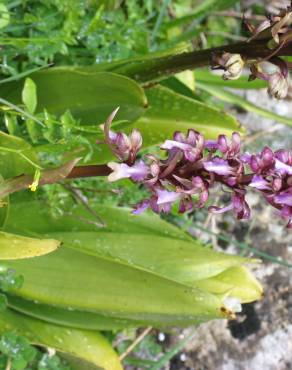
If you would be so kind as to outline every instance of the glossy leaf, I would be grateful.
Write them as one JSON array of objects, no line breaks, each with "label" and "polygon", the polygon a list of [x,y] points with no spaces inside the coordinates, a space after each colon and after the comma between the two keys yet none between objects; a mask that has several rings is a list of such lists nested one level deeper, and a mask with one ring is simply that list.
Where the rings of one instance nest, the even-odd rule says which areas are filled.
[{"label": "glossy leaf", "polygon": [[61,242],[53,239],[36,239],[8,233],[0,231],[0,260],[5,260],[18,259],[29,258],[44,255],[53,251],[57,249]]},{"label": "glossy leaf", "polygon": [[[221,317],[222,295],[215,295],[200,289],[196,281],[216,276],[231,266],[239,266],[248,260],[239,257],[220,254],[203,247],[196,242],[152,234],[148,228],[137,230],[137,225],[127,227],[132,232],[118,232],[119,228],[113,232],[115,222],[115,210],[107,209],[108,229],[89,231],[90,225],[81,223],[77,226],[76,221],[70,226],[70,218],[77,220],[80,212],[72,209],[72,214],[55,220],[46,212],[45,208],[41,206],[37,212],[38,224],[29,225],[29,212],[23,203],[13,207],[6,225],[6,230],[14,230],[20,228],[28,233],[33,232],[48,236],[56,235],[63,243],[64,247],[47,256],[25,261],[8,262],[7,265],[14,268],[24,276],[24,286],[14,293],[28,300],[36,300],[42,304],[93,312],[110,317],[142,321],[148,324],[160,326],[201,322],[216,317]],[[32,206],[31,211],[35,214],[35,210]],[[93,217],[88,215],[88,221]],[[114,221],[111,225],[111,217]]]},{"label": "glossy leaf", "polygon": [[[225,134],[229,136],[235,131],[244,132],[237,120],[229,114],[222,112],[205,104],[177,93],[163,86],[157,86],[146,91],[149,107],[143,116],[139,119],[126,126],[122,123],[117,123],[113,129],[128,132],[135,127],[141,131],[143,138],[143,148],[160,144],[165,140],[172,137],[175,131],[181,131],[185,132],[191,128],[198,130],[208,138],[215,138],[220,134]],[[89,135],[85,137],[91,142],[94,153],[89,163],[104,163],[114,158],[106,145],[101,144],[97,145],[96,139],[103,140],[103,134],[100,129],[99,134]],[[56,146],[56,144],[38,148],[39,151],[74,151],[74,147],[67,147],[63,145]],[[87,149],[85,145],[82,152],[82,142],[78,146],[78,155],[84,156]],[[121,118],[118,112],[117,121]]]},{"label": "glossy leaf", "polygon": [[133,327],[144,326],[142,321],[129,320],[114,318],[92,312],[68,309],[54,306],[37,303],[14,296],[8,296],[8,306],[17,311],[30,316],[49,322],[63,326],[74,327],[72,328],[91,330],[112,330],[123,329],[129,327]]},{"label": "glossy leaf", "polygon": [[[55,218],[49,214],[45,203],[41,203],[37,201],[31,200],[28,202],[14,203],[10,210],[9,217],[9,222],[6,226],[10,231],[15,232],[20,229],[23,234],[28,229],[28,234],[32,223],[32,219],[37,219],[38,222],[34,223],[33,228],[34,232],[40,235],[53,231],[57,233],[66,230],[70,232],[82,231],[97,232],[101,231],[90,221],[94,221],[94,217],[82,206],[76,206],[71,214],[62,215],[62,218]],[[102,232],[114,232],[122,234],[145,234],[184,240],[189,241],[193,239],[183,231],[167,222],[163,221],[158,215],[146,212],[138,216],[131,214],[132,209],[128,208],[115,207],[103,205],[93,208],[106,225]]]},{"label": "glossy leaf", "polygon": [[215,296],[165,279],[129,266],[123,265],[117,262],[75,251],[69,248],[63,247],[57,251],[46,256],[25,260],[20,260],[5,262],[5,266],[11,267],[24,276],[24,283],[21,289],[13,293],[28,300],[35,300],[44,304],[85,311],[95,312],[110,317],[148,321],[149,324],[157,323],[174,325],[181,323],[202,321],[222,316],[220,312],[221,300]]},{"label": "glossy leaf", "polygon": [[201,289],[205,289],[210,292],[216,294],[223,294],[227,292],[232,296],[238,297],[244,302],[251,302],[258,299],[263,295],[263,291],[260,285],[246,267],[242,266],[236,266],[227,269],[221,273],[213,277],[203,280],[201,280],[196,283]]},{"label": "glossy leaf", "polygon": [[65,246],[96,256],[100,256],[106,259],[118,261],[129,266],[134,265],[135,267],[189,286],[194,286],[195,282],[199,280],[214,276],[224,271],[228,267],[241,264],[247,260],[238,257],[215,252],[208,248],[200,246],[196,241],[189,242],[151,235],[139,234],[124,234],[124,238],[120,233],[86,232],[79,231],[67,233],[58,233],[54,232],[51,234],[62,240]]},{"label": "glossy leaf", "polygon": [[16,176],[20,175],[24,173],[34,173],[35,167],[30,161],[37,163],[38,161],[37,156],[34,151],[32,147],[22,139],[17,137],[0,132],[0,174],[5,178]]},{"label": "glossy leaf", "polygon": [[221,76],[204,69],[198,69],[194,72],[196,81],[206,84],[217,86],[228,87],[236,89],[255,89],[266,88],[267,84],[265,81],[257,79],[252,81],[248,81],[248,76],[243,76],[235,80],[223,80]]},{"label": "glossy leaf", "polygon": [[[50,113],[58,115],[63,114],[66,110],[70,110],[74,117],[81,119],[84,124],[91,124],[95,125],[103,123],[110,113],[118,106],[120,106],[119,119],[124,120],[135,120],[144,113],[147,106],[147,101],[141,87],[134,81],[126,77],[110,73],[102,73],[96,72],[90,73],[85,70],[79,69],[78,71],[68,68],[53,68],[46,70],[37,72],[30,75],[37,87],[37,96],[38,102],[36,112],[41,112],[45,109]],[[23,86],[23,80],[7,83],[1,87],[1,96],[15,104],[19,104],[21,100],[21,93]]]},{"label": "glossy leaf", "polygon": [[95,370],[99,369],[108,370],[123,370],[117,356],[105,338],[97,332],[82,330],[65,328],[55,325],[20,314],[12,310],[8,309],[0,313],[0,332],[13,331],[28,338],[34,344],[55,348],[60,356],[65,357],[74,370]]},{"label": "glossy leaf", "polygon": [[250,112],[252,112],[267,118],[275,120],[278,122],[283,123],[288,125],[292,125],[292,119],[287,117],[281,116],[273,112],[267,110],[252,103],[238,95],[224,89],[208,84],[200,82],[197,82],[197,87],[202,90],[207,92],[211,95],[221,100],[238,106]]},{"label": "glossy leaf", "polygon": [[146,114],[139,119],[134,125],[138,129],[142,132],[145,146],[153,145],[163,141],[168,138],[171,138],[175,131],[181,131],[185,132],[189,129],[192,128],[202,133],[208,138],[215,138],[220,134],[230,135],[234,131],[242,131],[236,119],[230,115],[213,108],[203,103],[176,93],[165,87],[161,86],[157,86],[147,91],[147,97],[149,101],[149,109]]}]

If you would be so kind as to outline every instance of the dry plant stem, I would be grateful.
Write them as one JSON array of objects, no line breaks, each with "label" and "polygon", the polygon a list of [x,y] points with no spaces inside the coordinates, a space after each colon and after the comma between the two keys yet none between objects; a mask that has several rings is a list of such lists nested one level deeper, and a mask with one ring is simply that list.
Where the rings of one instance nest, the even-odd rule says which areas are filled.
[{"label": "dry plant stem", "polygon": [[77,201],[77,202],[81,202],[87,211],[93,216],[94,216],[97,221],[99,221],[95,223],[100,227],[105,227],[106,225],[104,221],[101,218],[95,211],[95,210],[90,207],[87,197],[82,193],[82,191],[76,189],[67,184],[63,184],[64,188],[68,190]]},{"label": "dry plant stem", "polygon": [[7,362],[5,370],[11,370],[12,364],[10,357]]},{"label": "dry plant stem", "polygon": [[126,350],[126,351],[119,356],[119,358],[121,361],[127,356],[128,356],[131,351],[143,340],[145,336],[149,334],[152,329],[152,327],[147,327],[135,340]]}]

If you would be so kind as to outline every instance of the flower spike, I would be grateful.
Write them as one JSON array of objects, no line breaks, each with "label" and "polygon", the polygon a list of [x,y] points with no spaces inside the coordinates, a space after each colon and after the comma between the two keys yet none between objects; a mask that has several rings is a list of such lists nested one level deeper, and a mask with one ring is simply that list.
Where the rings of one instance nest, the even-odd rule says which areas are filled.
[{"label": "flower spike", "polygon": [[[206,141],[202,134],[190,129],[186,135],[180,132],[175,132],[171,141],[167,140],[161,145],[161,149],[167,152],[167,159],[162,159],[152,154],[137,160],[136,156],[142,144],[141,134],[135,129],[129,137],[123,133],[114,133],[108,129],[104,130],[110,146],[114,146],[115,153],[118,153],[121,163],[111,162],[107,165],[113,170],[109,177],[109,181],[116,181],[123,178],[128,178],[136,183],[143,184],[149,190],[149,197],[136,205],[133,213],[138,214],[150,208],[157,213],[170,213],[173,204],[179,201],[179,212],[182,213],[204,207],[209,198],[209,190],[218,184],[231,190],[231,200],[228,205],[221,207],[213,205],[209,206],[209,211],[216,214],[232,211],[238,219],[249,219],[251,214],[249,206],[245,198],[248,189],[253,189],[261,193],[266,201],[275,208],[278,214],[287,221],[287,228],[292,229],[292,150],[279,150],[274,152],[268,147],[264,147],[260,153],[251,154],[241,152],[241,142],[240,135],[234,131],[230,140],[224,135],[219,135],[217,140]],[[129,150],[125,151],[125,141],[130,143]],[[121,155],[126,152],[127,156]]]}]

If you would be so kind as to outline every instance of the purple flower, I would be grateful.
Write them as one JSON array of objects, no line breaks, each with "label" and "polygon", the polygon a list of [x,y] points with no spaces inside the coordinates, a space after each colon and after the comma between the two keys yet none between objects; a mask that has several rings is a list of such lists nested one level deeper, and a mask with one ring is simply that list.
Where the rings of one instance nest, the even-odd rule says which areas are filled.
[{"label": "purple flower", "polygon": [[144,184],[150,195],[135,206],[133,213],[138,214],[150,208],[157,213],[168,213],[175,202],[179,201],[179,212],[183,213],[204,206],[209,198],[209,190],[218,183],[232,190],[231,202],[224,207],[210,206],[209,211],[216,214],[233,211],[238,219],[248,219],[250,215],[250,209],[245,199],[246,189],[252,188],[261,193],[266,201],[275,208],[280,216],[288,221],[287,227],[292,229],[292,150],[279,150],[274,152],[268,147],[264,147],[262,151],[256,154],[240,153],[240,135],[234,132],[230,140],[224,135],[220,135],[216,141],[205,141],[203,136],[194,130],[188,130],[187,135],[177,132],[173,135],[173,140],[166,140],[160,148],[167,151],[167,158],[160,159],[157,155],[148,154],[141,160],[136,160],[136,155],[142,144],[142,137],[136,129],[128,136],[123,133],[115,133],[108,129],[115,111],[109,118],[104,127],[106,141],[113,152],[123,163],[110,162],[108,166],[113,170],[109,177],[109,181],[114,181],[125,178],[129,178],[134,182]]},{"label": "purple flower", "polygon": [[116,133],[110,130],[110,126],[113,120],[119,109],[119,108],[115,109],[108,118],[105,124],[101,126],[101,127],[104,132],[105,137],[105,141],[114,155],[121,161],[126,161],[130,164],[134,163],[138,152],[142,145],[142,137],[139,131],[134,128],[128,137],[125,133],[119,133],[121,132]]},{"label": "purple flower", "polygon": [[233,193],[231,203],[225,207],[219,208],[221,207],[213,206],[209,207],[209,211],[216,214],[223,213],[233,210],[236,215],[238,219],[249,219],[250,217],[250,209],[246,201],[245,200],[244,194],[237,193]]},{"label": "purple flower", "polygon": [[138,203],[134,206],[134,211],[133,209],[132,214],[138,215],[142,213],[147,209],[148,209],[150,205],[150,201],[148,200],[144,200]]},{"label": "purple flower", "polygon": [[255,155],[251,155],[249,163],[250,166],[252,171],[257,174],[261,174],[266,172],[269,170],[274,168],[275,160],[275,156],[272,150],[268,147],[264,147],[264,148],[260,154]]},{"label": "purple flower", "polygon": [[282,205],[286,205],[292,207],[292,189],[290,189],[290,190],[282,192],[274,196],[274,202]]},{"label": "purple flower", "polygon": [[199,176],[192,177],[191,180],[184,179],[174,175],[175,179],[183,185],[183,187],[178,187],[177,191],[183,194],[188,195],[192,195],[199,194],[199,202],[200,203],[196,204],[192,201],[190,197],[184,198],[182,203],[181,206],[183,209],[187,206],[186,205],[190,206],[189,203],[191,203],[193,207],[195,207],[200,208],[204,206],[207,201],[209,196],[208,187],[208,183],[205,181]]},{"label": "purple flower", "polygon": [[161,205],[174,202],[182,196],[180,194],[173,191],[169,191],[160,189],[156,189],[157,199],[157,205]]},{"label": "purple flower", "polygon": [[275,167],[276,171],[283,175],[287,174],[288,175],[292,175],[292,166],[284,163],[279,160],[276,159],[275,162]]},{"label": "purple flower", "polygon": [[147,177],[149,170],[148,168],[143,161],[139,161],[132,166],[130,166],[124,163],[118,164],[120,163],[110,162],[108,163],[108,167],[109,167],[114,171],[108,176],[108,180],[111,182],[117,181],[117,180],[125,178],[130,178],[136,182],[139,182],[143,180]]},{"label": "purple flower", "polygon": [[172,140],[167,140],[162,144],[161,149],[165,149],[169,151],[175,151],[173,152],[181,151],[183,154],[185,159],[192,162],[197,160],[201,155],[204,148],[204,137],[196,131],[192,130],[188,130],[187,136],[186,136],[180,132],[175,132]]},{"label": "purple flower", "polygon": [[228,161],[218,157],[216,157],[212,160],[203,162],[203,165],[206,170],[210,172],[216,173],[216,174],[224,176],[234,175],[234,168],[229,165]]},{"label": "purple flower", "polygon": [[270,190],[271,187],[268,181],[265,180],[262,176],[258,175],[254,175],[251,182],[250,182],[249,186],[253,187],[259,190]]},{"label": "purple flower", "polygon": [[236,132],[232,133],[232,138],[230,142],[225,135],[219,135],[218,139],[217,144],[218,149],[224,154],[225,154],[227,158],[232,158],[237,155],[240,151],[241,144],[241,140],[240,135]]}]

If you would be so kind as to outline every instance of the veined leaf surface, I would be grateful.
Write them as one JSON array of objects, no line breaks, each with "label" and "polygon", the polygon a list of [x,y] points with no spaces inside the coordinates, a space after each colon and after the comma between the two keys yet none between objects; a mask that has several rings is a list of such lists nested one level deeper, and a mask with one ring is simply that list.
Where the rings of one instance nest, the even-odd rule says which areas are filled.
[{"label": "veined leaf surface", "polygon": [[[44,108],[50,113],[58,115],[63,114],[66,110],[70,110],[73,115],[87,125],[91,124],[95,125],[103,123],[113,110],[120,106],[119,119],[124,120],[135,120],[145,112],[147,105],[147,101],[143,90],[135,81],[123,76],[106,72],[87,73],[86,70],[81,69],[77,71],[69,68],[53,68],[37,72],[31,75],[31,78],[37,87],[37,105],[36,112],[42,112]],[[23,86],[23,80],[10,82],[2,86],[1,92],[2,96],[9,101],[16,104],[20,104],[21,100],[21,93]]]},{"label": "veined leaf surface", "polygon": [[1,131],[0,134],[0,175],[6,178],[20,175],[24,173],[33,173],[35,169],[34,165],[29,161],[38,162],[37,156],[32,147],[26,142],[22,139],[5,133]]},{"label": "veined leaf surface", "polygon": [[158,86],[146,91],[147,97],[149,101],[149,110],[133,126],[141,131],[144,139],[145,146],[153,145],[163,141],[168,138],[171,138],[175,131],[181,131],[185,132],[189,129],[194,129],[202,133],[208,138],[215,138],[220,134],[225,134],[230,135],[234,131],[242,131],[237,120],[229,114],[220,111],[200,102],[176,93],[165,87]]},{"label": "veined leaf surface", "polygon": [[60,356],[65,357],[74,370],[122,370],[122,367],[116,354],[105,338],[97,332],[68,328],[66,329],[60,326],[47,323],[43,321],[32,318],[9,309],[0,312],[0,332],[13,331],[28,338],[34,344],[55,348],[58,352]]},{"label": "veined leaf surface", "polygon": [[49,239],[41,239],[31,238],[9,233],[4,232],[0,231],[0,260],[7,260],[28,258],[40,256],[51,252],[58,248],[60,244],[59,240]]},{"label": "veined leaf surface", "polygon": [[[114,219],[115,209],[108,211],[109,231],[89,230],[87,225],[82,232],[83,224],[70,226],[69,219],[53,220],[43,207],[39,206],[37,226],[29,225],[22,215],[30,216],[24,203],[11,212],[6,225],[7,230],[23,229],[26,233],[33,232],[48,236],[56,235],[64,243],[64,247],[49,255],[31,260],[7,262],[8,266],[15,268],[18,272],[24,275],[24,286],[14,293],[27,300],[34,300],[47,305],[55,305],[65,309],[69,307],[82,311],[88,311],[111,317],[142,321],[149,324],[172,325],[198,322],[222,316],[221,309],[223,295],[215,295],[200,289],[196,281],[218,275],[228,268],[245,263],[246,259],[217,253],[201,246],[196,242],[152,234],[150,230],[134,227],[137,233],[127,232],[112,232],[113,226],[110,221],[112,213]],[[72,210],[72,219],[78,217],[78,210]],[[52,232],[55,224],[57,230]]]}]

